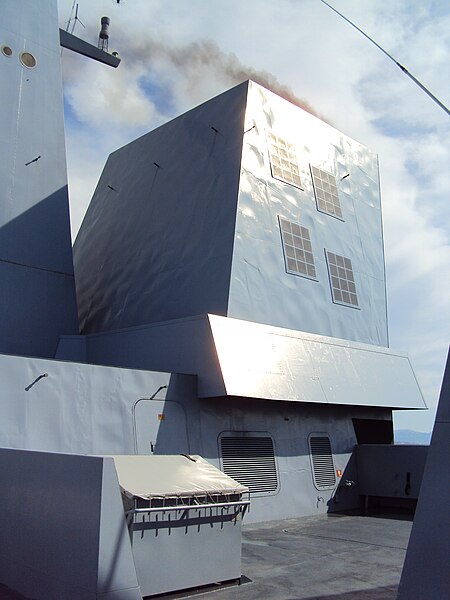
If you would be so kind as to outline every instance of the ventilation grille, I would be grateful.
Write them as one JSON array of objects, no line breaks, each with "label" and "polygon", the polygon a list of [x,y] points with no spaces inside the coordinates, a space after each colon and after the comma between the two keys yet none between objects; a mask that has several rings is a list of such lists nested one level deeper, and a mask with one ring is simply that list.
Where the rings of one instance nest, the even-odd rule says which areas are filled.
[{"label": "ventilation grille", "polygon": [[278,482],[273,442],[272,438],[268,436],[237,437],[227,436],[220,439],[223,472],[250,489],[250,493],[273,492],[278,489]]},{"label": "ventilation grille", "polygon": [[334,487],[336,480],[335,471],[332,453],[330,440],[328,436],[311,436],[309,439],[310,448],[313,470],[313,474],[315,486],[319,489],[328,489]]}]

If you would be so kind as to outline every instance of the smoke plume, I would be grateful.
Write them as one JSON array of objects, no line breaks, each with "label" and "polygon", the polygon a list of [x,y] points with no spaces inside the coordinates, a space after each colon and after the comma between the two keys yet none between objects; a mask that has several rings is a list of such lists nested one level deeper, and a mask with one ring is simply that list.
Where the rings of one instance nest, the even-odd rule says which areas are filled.
[{"label": "smoke plume", "polygon": [[178,47],[162,43],[153,39],[147,39],[143,42],[130,46],[130,40],[127,41],[128,50],[123,53],[124,62],[131,63],[139,62],[142,66],[146,66],[151,69],[158,65],[176,71],[180,77],[187,80],[187,85],[192,89],[196,88],[207,75],[228,85],[236,85],[248,79],[252,80],[314,115],[319,116],[307,101],[296,96],[291,88],[279,82],[276,76],[264,70],[259,70],[243,65],[234,53],[224,53],[216,43],[210,40],[205,40]]}]

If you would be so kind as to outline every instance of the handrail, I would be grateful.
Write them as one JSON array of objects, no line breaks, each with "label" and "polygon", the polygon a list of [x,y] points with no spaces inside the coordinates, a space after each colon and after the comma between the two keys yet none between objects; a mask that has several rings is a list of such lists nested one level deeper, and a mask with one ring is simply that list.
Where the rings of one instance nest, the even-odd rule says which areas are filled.
[{"label": "handrail", "polygon": [[125,514],[127,516],[131,514],[147,513],[156,512],[173,512],[181,510],[185,510],[209,508],[228,507],[236,506],[237,507],[246,507],[250,505],[250,501],[246,500],[247,501],[232,502],[212,503],[208,504],[186,505],[182,505],[166,507],[159,507],[137,508],[126,511]]}]

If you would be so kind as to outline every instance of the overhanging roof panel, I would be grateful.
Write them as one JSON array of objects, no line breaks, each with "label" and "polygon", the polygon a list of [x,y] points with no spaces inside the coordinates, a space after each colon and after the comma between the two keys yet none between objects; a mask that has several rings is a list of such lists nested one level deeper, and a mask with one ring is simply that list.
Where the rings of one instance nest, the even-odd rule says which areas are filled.
[{"label": "overhanging roof panel", "polygon": [[293,401],[349,405],[376,406],[397,409],[427,409],[413,372],[408,357],[385,348],[243,321],[210,315],[209,319],[227,395]]}]

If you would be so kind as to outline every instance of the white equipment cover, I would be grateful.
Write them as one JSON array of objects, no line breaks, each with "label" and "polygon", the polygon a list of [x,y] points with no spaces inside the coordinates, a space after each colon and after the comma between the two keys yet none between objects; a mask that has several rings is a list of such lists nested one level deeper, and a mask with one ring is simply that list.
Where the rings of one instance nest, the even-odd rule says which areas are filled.
[{"label": "white equipment cover", "polygon": [[149,500],[153,498],[171,498],[192,496],[242,494],[248,492],[248,488],[229,477],[198,455],[193,456],[177,455],[146,456],[141,455],[113,455],[115,466],[121,489],[125,496],[131,499],[137,497]]}]

